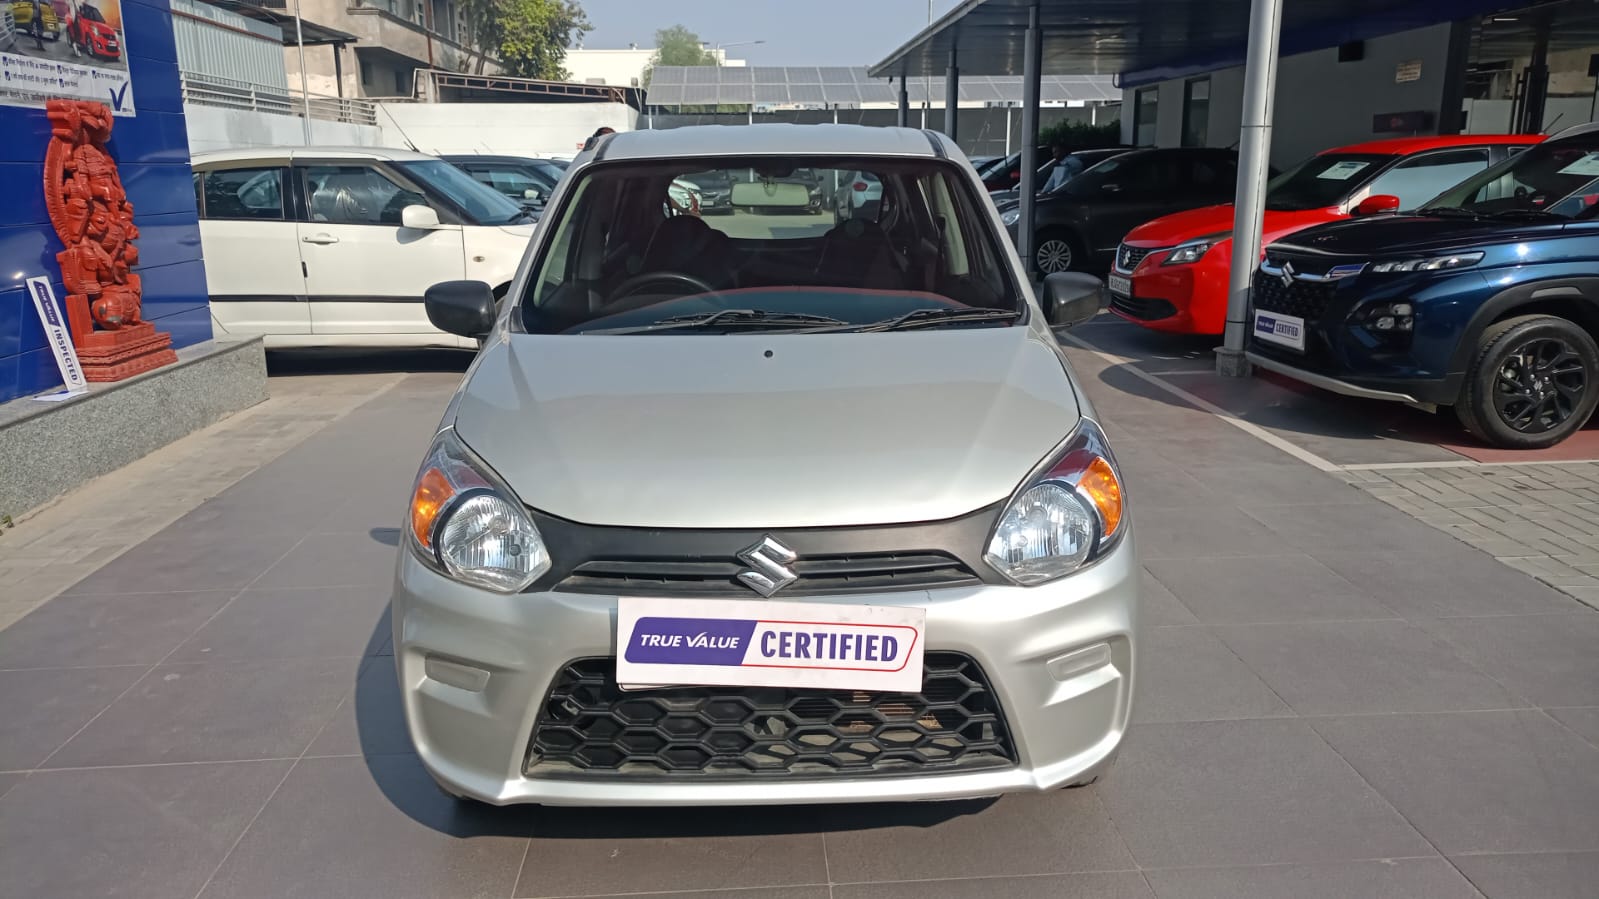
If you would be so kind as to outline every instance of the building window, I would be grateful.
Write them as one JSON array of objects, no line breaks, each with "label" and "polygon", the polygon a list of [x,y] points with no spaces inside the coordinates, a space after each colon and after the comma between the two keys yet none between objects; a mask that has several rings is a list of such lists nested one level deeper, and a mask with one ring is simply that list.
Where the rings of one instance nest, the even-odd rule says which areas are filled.
[{"label": "building window", "polygon": [[1185,84],[1182,136],[1182,147],[1207,147],[1208,135],[1208,113],[1210,94],[1210,81],[1209,77],[1188,80]]},{"label": "building window", "polygon": [[1156,136],[1158,105],[1158,87],[1150,87],[1137,90],[1135,94],[1135,125],[1133,142],[1135,146],[1155,146]]}]

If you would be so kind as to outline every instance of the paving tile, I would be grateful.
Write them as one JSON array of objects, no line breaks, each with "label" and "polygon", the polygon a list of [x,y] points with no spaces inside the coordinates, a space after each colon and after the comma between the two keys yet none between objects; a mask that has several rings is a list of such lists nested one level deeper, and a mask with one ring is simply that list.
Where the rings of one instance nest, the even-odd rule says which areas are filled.
[{"label": "paving tile", "polygon": [[1146,566],[1201,622],[1214,624],[1289,621],[1369,619],[1394,618],[1394,612],[1311,557],[1300,552],[1277,556],[1151,560]]},{"label": "paving tile", "polygon": [[757,888],[753,889],[698,891],[675,891],[668,893],[631,893],[584,897],[584,899],[736,899],[806,899],[829,899],[833,895],[826,884],[805,886]]},{"label": "paving tile", "polygon": [[1539,706],[1584,706],[1599,700],[1599,615],[1584,610],[1568,615],[1539,615],[1489,619],[1445,619],[1418,622],[1421,626],[1455,645],[1474,665]]},{"label": "paving tile", "polygon": [[1204,485],[1208,492],[1225,501],[1242,507],[1331,503],[1369,503],[1370,499],[1363,490],[1341,479],[1319,471],[1296,460],[1290,460],[1282,464],[1219,465],[1197,465],[1186,469],[1190,475]]},{"label": "paving tile", "polygon": [[1140,577],[1139,607],[1141,625],[1146,628],[1193,625],[1199,621],[1146,567]]},{"label": "paving tile", "polygon": [[243,762],[226,764],[179,765],[35,773],[0,800],[0,895],[21,897],[70,896],[148,897],[162,899],[196,894],[288,770],[289,762]]},{"label": "paving tile", "polygon": [[1518,708],[1526,703],[1468,662],[1452,645],[1409,622],[1390,621],[1312,622],[1216,627],[1215,632],[1259,677],[1301,715],[1447,711]]},{"label": "paving tile", "polygon": [[548,809],[540,809],[533,824],[532,839],[513,895],[531,897],[693,890],[727,890],[736,894],[755,887],[826,884],[828,877],[822,834],[815,832],[816,809],[784,809],[782,814],[752,815],[748,809],[720,808],[680,809]]},{"label": "paving tile", "polygon": [[24,774],[0,774],[0,798],[2,798],[14,787],[23,781],[28,776]]},{"label": "paving tile", "polygon": [[407,729],[394,661],[391,656],[370,659],[359,674],[354,692],[344,700],[330,722],[307,751],[307,756],[318,756],[407,754],[415,751]]},{"label": "paving tile", "polygon": [[1122,468],[1127,487],[1129,502],[1136,514],[1141,515],[1149,511],[1178,507],[1212,507],[1216,500],[1204,489],[1204,485],[1167,459],[1144,452],[1118,452],[1117,459]]},{"label": "paving tile", "polygon": [[146,666],[0,671],[0,755],[0,770],[21,770],[36,767],[137,681],[147,670]]},{"label": "paving tile", "polygon": [[1206,627],[1148,629],[1142,635],[1133,719],[1137,722],[1164,722],[1290,716],[1294,713],[1260,678]]},{"label": "paving tile", "polygon": [[1599,708],[1593,707],[1565,708],[1545,709],[1546,713],[1599,748]]},{"label": "paving tile", "polygon": [[1414,553],[1320,554],[1319,559],[1335,572],[1365,590],[1405,618],[1509,615],[1582,610],[1572,599],[1481,553],[1451,553],[1445,565],[1433,559],[1423,560]]},{"label": "paving tile", "polygon": [[357,660],[306,660],[281,662],[170,664],[155,668],[50,760],[50,767],[64,767],[298,757],[331,718],[341,699],[351,690],[357,670]]},{"label": "paving tile", "polygon": [[261,588],[298,588],[358,585],[387,586],[392,585],[398,550],[394,546],[364,533],[311,534],[264,574],[254,586]]},{"label": "paving tile", "polygon": [[1230,868],[1156,870],[1145,872],[1159,899],[1329,899],[1351,899],[1355,897],[1382,897],[1386,899],[1479,899],[1478,891],[1442,857]]},{"label": "paving tile", "polygon": [[1137,526],[1141,557],[1146,561],[1172,558],[1187,559],[1228,556],[1274,555],[1292,552],[1292,547],[1275,535],[1265,526],[1237,509],[1210,504],[1205,506],[1163,509],[1137,517]]},{"label": "paving tile", "polygon": [[367,760],[352,758],[301,760],[295,767],[202,894],[203,899],[255,899],[261,897],[317,899],[362,896],[468,899],[509,896],[526,846],[526,825],[535,812],[526,808],[501,809],[456,801],[440,792],[413,756],[387,756]]},{"label": "paving tile", "polygon": [[1599,846],[1599,751],[1537,710],[1475,713],[1314,719],[1314,727],[1370,783],[1445,854],[1484,852],[1593,851]]},{"label": "paving tile", "polygon": [[1283,541],[1302,551],[1318,558],[1330,555],[1366,552],[1407,551],[1420,554],[1435,552],[1461,551],[1464,547],[1459,542],[1399,511],[1377,503],[1353,504],[1329,504],[1286,506],[1253,506],[1244,510]]},{"label": "paving tile", "polygon": [[993,899],[998,896],[1007,899],[1155,899],[1142,875],[1136,872],[1118,872],[1018,877],[983,878],[887,883],[835,885],[832,894],[833,899]]},{"label": "paving tile", "polygon": [[1599,853],[1547,853],[1512,855],[1464,855],[1451,857],[1453,862],[1489,899],[1592,899],[1599,891]]},{"label": "paving tile", "polygon": [[157,534],[65,591],[70,594],[156,592],[237,589],[249,584],[285,555],[303,536],[297,533],[214,531],[203,535],[175,535]]},{"label": "paving tile", "polygon": [[1115,767],[1101,783],[1104,801],[1135,859],[1142,868],[1297,863],[1431,855],[1435,851],[1301,719],[1135,725]]},{"label": "paving tile", "polygon": [[[829,831],[827,843],[829,869],[835,882],[867,882],[1131,870],[1134,865],[1095,787],[1038,794],[1013,794],[991,803],[861,807],[828,809],[821,824]],[[963,806],[977,810],[962,813]]]},{"label": "paving tile", "polygon": [[214,618],[177,649],[170,662],[263,659],[354,657],[375,654],[390,636],[387,613],[391,585],[336,587],[289,589],[254,588],[243,591]]},{"label": "paving tile", "polygon": [[162,660],[228,602],[233,593],[228,590],[163,594],[83,594],[57,597],[0,632],[0,667],[15,668],[154,664]]}]

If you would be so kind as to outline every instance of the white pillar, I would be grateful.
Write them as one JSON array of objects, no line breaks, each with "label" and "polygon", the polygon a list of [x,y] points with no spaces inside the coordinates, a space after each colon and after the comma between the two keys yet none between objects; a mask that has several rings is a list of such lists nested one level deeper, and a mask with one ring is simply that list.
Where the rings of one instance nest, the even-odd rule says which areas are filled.
[{"label": "white pillar", "polygon": [[1217,349],[1216,365],[1218,373],[1227,376],[1246,376],[1251,368],[1243,353],[1249,329],[1246,319],[1251,281],[1258,266],[1262,240],[1264,202],[1269,169],[1273,109],[1282,6],[1282,0],[1253,0],[1244,77],[1243,101],[1227,316],[1223,347]]}]

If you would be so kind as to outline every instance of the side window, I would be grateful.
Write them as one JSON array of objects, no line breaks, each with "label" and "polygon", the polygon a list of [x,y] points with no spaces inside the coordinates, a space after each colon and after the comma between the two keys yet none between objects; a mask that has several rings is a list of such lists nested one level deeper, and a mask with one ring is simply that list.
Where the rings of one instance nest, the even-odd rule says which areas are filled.
[{"label": "side window", "polygon": [[1156,131],[1158,119],[1158,87],[1141,88],[1135,92],[1135,110],[1133,144],[1140,147],[1153,146],[1156,141]]},{"label": "side window", "polygon": [[311,221],[335,224],[374,225],[401,225],[401,210],[410,205],[429,205],[425,196],[401,186],[375,168],[366,165],[312,166],[303,169]]},{"label": "side window", "polygon": [[1126,166],[1120,177],[1112,180],[1120,187],[1120,194],[1129,197],[1149,197],[1164,193],[1176,186],[1177,179],[1174,170],[1179,162],[1170,153],[1158,153],[1147,155]]},{"label": "side window", "polygon": [[203,187],[203,174],[197,171],[192,173],[193,183],[195,194],[198,214],[201,219],[206,218]]},{"label": "side window", "polygon": [[1487,148],[1473,148],[1424,154],[1402,162],[1373,180],[1366,190],[1368,196],[1386,194],[1398,196],[1402,210],[1415,209],[1457,184],[1488,167],[1489,155]]},{"label": "side window", "polygon": [[281,168],[274,167],[208,171],[200,175],[202,200],[206,218],[216,220],[284,220],[284,211]]}]

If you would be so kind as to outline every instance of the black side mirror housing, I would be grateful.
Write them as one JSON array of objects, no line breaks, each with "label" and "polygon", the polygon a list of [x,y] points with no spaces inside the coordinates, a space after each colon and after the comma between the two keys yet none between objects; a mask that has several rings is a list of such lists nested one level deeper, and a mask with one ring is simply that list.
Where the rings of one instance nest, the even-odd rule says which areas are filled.
[{"label": "black side mirror housing", "polygon": [[482,281],[456,280],[438,283],[428,288],[424,294],[424,305],[430,322],[442,331],[459,336],[476,339],[486,336],[493,328],[497,314],[496,301],[490,285]]},{"label": "black side mirror housing", "polygon": [[1046,314],[1050,325],[1055,328],[1069,328],[1087,321],[1098,315],[1104,305],[1105,289],[1103,282],[1095,276],[1078,272],[1060,272],[1047,275],[1044,280],[1043,289]]}]

